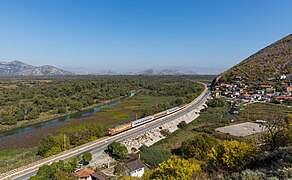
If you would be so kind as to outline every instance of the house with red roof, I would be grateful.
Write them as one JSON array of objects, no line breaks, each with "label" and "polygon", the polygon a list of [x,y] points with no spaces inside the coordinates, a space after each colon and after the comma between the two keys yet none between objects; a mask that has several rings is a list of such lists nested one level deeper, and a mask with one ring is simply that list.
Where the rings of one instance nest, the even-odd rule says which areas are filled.
[{"label": "house with red roof", "polygon": [[92,175],[95,171],[91,169],[82,169],[78,171],[73,174],[74,176],[78,178],[78,180],[92,180],[91,175],[91,173]]}]

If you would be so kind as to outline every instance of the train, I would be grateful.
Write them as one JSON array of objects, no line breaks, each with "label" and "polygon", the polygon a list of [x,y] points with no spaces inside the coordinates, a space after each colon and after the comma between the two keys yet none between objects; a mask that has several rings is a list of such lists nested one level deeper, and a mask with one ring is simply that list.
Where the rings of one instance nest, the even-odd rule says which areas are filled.
[{"label": "train", "polygon": [[156,114],[151,116],[144,117],[128,123],[120,125],[114,127],[109,129],[107,134],[111,136],[117,134],[136,127],[146,123],[150,122],[154,120],[168,115],[178,111],[186,107],[187,106],[183,106],[181,107],[175,107],[162,112]]}]

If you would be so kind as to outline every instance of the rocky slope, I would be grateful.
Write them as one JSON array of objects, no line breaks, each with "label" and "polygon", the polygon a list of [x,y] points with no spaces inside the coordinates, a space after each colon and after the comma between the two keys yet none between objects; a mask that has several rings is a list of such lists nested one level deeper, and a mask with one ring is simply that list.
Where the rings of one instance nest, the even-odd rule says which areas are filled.
[{"label": "rocky slope", "polygon": [[248,82],[254,83],[274,81],[282,75],[287,75],[285,76],[291,77],[292,73],[292,33],[278,41],[266,47],[244,60],[227,71],[221,74],[220,82],[227,82],[235,76],[242,76],[242,78],[246,78]]},{"label": "rocky slope", "polygon": [[5,62],[1,61],[3,62],[0,62],[0,75],[9,76],[43,76],[70,75],[74,75],[73,73],[66,71],[60,69],[52,66],[46,65],[38,67],[30,65],[24,63],[19,61]]}]

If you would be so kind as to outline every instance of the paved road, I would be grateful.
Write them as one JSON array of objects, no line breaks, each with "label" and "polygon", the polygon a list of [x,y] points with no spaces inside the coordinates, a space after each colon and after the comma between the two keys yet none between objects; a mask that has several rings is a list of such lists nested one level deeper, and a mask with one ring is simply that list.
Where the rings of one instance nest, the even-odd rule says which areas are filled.
[{"label": "paved road", "polygon": [[174,120],[193,110],[198,108],[198,107],[203,105],[207,99],[210,93],[209,90],[206,89],[196,100],[191,103],[184,109],[168,116],[159,119],[141,126],[135,128],[111,137],[105,137],[98,140],[72,149],[61,153],[57,155],[41,160],[35,163],[30,166],[17,169],[4,174],[0,174],[0,179],[10,179],[23,180],[27,179],[31,176],[35,175],[39,167],[45,164],[56,161],[61,160],[65,161],[72,157],[74,157],[85,152],[89,152],[94,153],[102,151],[106,149],[109,144],[115,141],[120,142],[124,141],[131,138],[139,135],[150,130],[158,127],[164,124]]}]

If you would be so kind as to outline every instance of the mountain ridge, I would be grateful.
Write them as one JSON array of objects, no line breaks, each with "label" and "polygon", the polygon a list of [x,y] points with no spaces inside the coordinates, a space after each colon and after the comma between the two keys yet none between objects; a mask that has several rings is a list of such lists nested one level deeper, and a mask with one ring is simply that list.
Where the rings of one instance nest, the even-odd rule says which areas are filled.
[{"label": "mountain ridge", "polygon": [[50,65],[36,66],[31,65],[18,61],[15,60],[15,61],[8,62],[4,61],[0,61],[0,75],[3,76],[55,76],[70,75],[74,75],[74,73],[60,69]]}]

